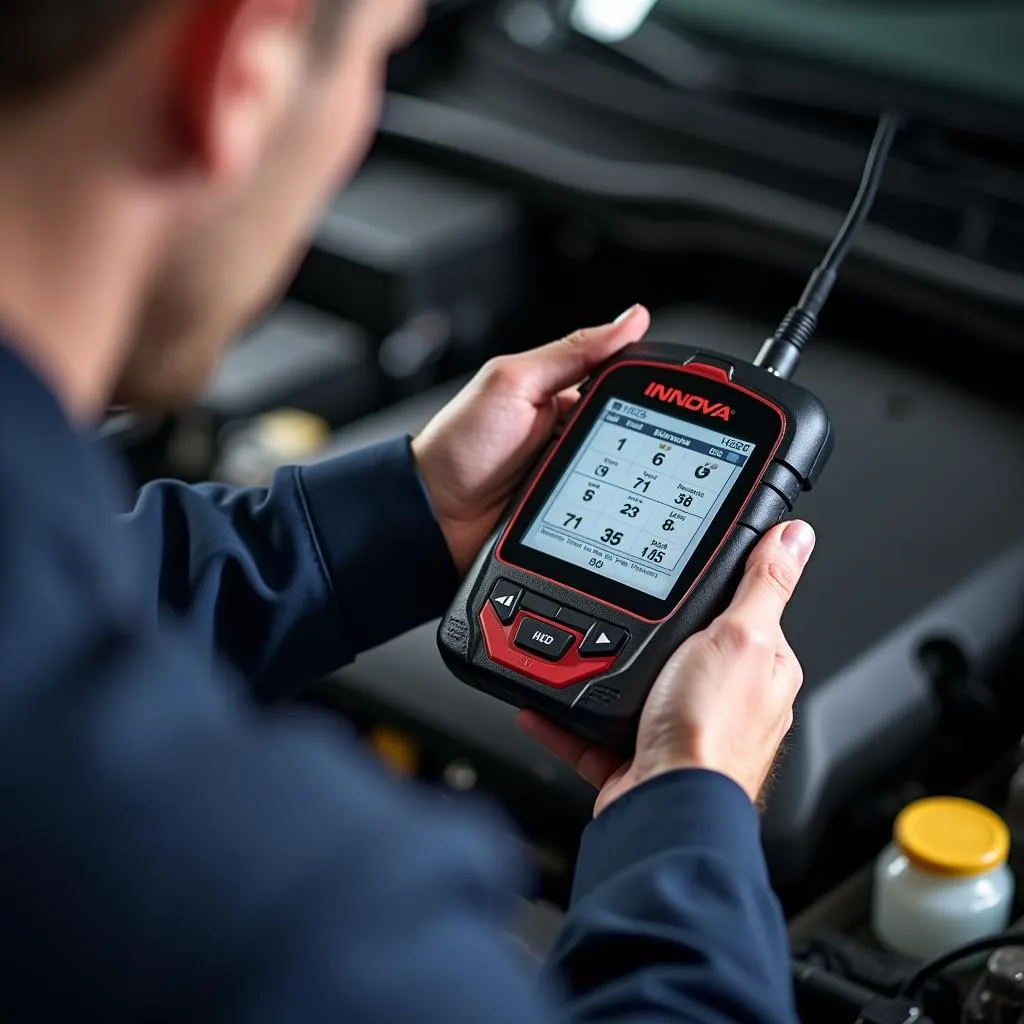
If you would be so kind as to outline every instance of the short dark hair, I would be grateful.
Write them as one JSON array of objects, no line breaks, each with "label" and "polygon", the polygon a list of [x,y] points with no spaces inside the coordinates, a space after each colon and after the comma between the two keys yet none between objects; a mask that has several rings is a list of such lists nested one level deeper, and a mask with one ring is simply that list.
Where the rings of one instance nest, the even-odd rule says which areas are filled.
[{"label": "short dark hair", "polygon": [[[58,89],[100,59],[128,33],[162,5],[177,0],[0,0],[0,106],[10,106],[35,99]],[[345,0],[317,0],[316,39],[332,29]]]}]

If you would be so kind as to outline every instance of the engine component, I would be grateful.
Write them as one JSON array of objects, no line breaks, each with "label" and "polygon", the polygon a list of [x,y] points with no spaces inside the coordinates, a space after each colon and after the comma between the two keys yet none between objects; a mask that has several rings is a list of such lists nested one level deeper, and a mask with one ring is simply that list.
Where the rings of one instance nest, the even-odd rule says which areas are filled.
[{"label": "engine component", "polygon": [[324,446],[329,436],[329,428],[325,421],[299,410],[281,409],[257,418],[231,431],[225,440],[214,473],[217,479],[234,486],[247,487],[265,485],[279,466],[308,460]]},{"label": "engine component", "polygon": [[968,998],[964,1009],[963,1024],[1022,1024],[1024,1020],[1024,947],[1008,947],[993,952],[988,960],[985,973],[975,986]]},{"label": "engine component", "polygon": [[476,367],[499,338],[502,326],[524,308],[518,204],[502,193],[411,162],[380,156],[372,158],[352,184],[334,201],[320,227],[313,246],[292,288],[295,297],[363,326],[381,347],[381,370],[408,389],[420,388],[431,381],[428,371],[449,353],[464,366]]},{"label": "engine component", "polygon": [[827,1021],[831,1024],[844,1024],[851,1021],[857,1024],[929,1024],[919,1003],[914,1000],[900,997],[890,998],[817,966],[794,960],[793,973],[801,1019],[808,1022]]},{"label": "engine component", "polygon": [[213,381],[199,403],[199,409],[218,424],[255,417],[278,408],[296,408],[320,417],[334,426],[340,425],[373,411],[381,400],[381,387],[370,342],[365,333],[355,325],[296,302],[285,302],[238,340],[226,354]]}]

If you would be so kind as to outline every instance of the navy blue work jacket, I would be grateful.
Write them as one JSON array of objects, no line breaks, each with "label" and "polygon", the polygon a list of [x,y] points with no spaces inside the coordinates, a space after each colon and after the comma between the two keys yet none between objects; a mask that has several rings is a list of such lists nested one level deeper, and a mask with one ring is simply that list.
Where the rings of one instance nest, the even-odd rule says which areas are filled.
[{"label": "navy blue work jacket", "polygon": [[66,420],[53,395],[19,359],[0,346],[0,960],[0,1020],[21,1022],[175,1024],[554,1024],[558,1022],[688,1022],[692,1024],[790,1024],[794,1019],[784,924],[769,885],[753,807],[736,785],[712,773],[680,772],[657,778],[614,805],[585,832],[571,910],[549,965],[539,977],[507,935],[512,898],[523,878],[502,817],[392,779],[336,726],[282,701],[365,650],[442,613],[456,586],[454,570],[404,439],[313,467],[280,471],[266,490],[160,484],[144,489],[132,513],[119,515],[120,471]]}]

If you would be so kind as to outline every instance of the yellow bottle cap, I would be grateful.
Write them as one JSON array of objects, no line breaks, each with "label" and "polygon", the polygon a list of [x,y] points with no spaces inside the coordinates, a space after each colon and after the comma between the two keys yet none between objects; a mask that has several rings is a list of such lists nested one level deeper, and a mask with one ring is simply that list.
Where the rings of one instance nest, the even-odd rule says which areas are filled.
[{"label": "yellow bottle cap", "polygon": [[381,760],[394,772],[401,777],[411,778],[416,775],[419,763],[419,753],[415,742],[404,734],[385,727],[378,727],[371,731],[369,738],[370,746]]},{"label": "yellow bottle cap", "polygon": [[300,410],[282,409],[265,414],[257,422],[258,436],[263,444],[273,456],[284,460],[304,458],[314,454],[328,442],[331,429],[323,419]]},{"label": "yellow bottle cap", "polygon": [[1001,818],[986,807],[965,799],[943,797],[924,799],[911,804],[902,811],[896,821],[894,831],[895,842],[913,866],[925,872],[952,877],[968,877],[992,871],[1007,861],[1010,844],[1009,830]]}]

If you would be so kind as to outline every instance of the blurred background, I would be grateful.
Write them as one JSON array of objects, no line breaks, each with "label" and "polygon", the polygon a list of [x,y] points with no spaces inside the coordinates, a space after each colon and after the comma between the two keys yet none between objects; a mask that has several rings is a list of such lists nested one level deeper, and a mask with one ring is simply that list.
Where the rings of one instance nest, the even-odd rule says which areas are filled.
[{"label": "blurred background", "polygon": [[[971,796],[998,808],[1024,833],[1024,812],[1010,798],[1024,716],[1024,4],[996,0],[433,0],[426,33],[394,62],[380,138],[361,176],[333,202],[286,300],[238,340],[204,399],[175,419],[111,419],[105,441],[127,453],[139,483],[160,475],[259,484],[280,464],[321,458],[421,427],[485,360],[609,319],[639,300],[655,311],[654,339],[706,346],[749,359],[795,299],[851,202],[879,112],[895,108],[907,115],[873,218],[852,255],[800,377],[830,408],[839,435],[836,453],[820,488],[800,506],[821,535],[818,554],[786,624],[807,671],[806,691],[763,827],[771,870],[804,954],[844,958],[844,972],[883,987],[885,966],[841,945],[863,927],[866,867],[889,838],[894,815],[914,797],[939,792]],[[515,731],[512,710],[457,684],[439,662],[432,625],[366,656],[308,698],[355,728],[395,770],[462,794],[484,794],[507,807],[541,873],[541,899],[525,908],[524,929],[541,952],[567,896],[573,858],[594,794]]]}]

